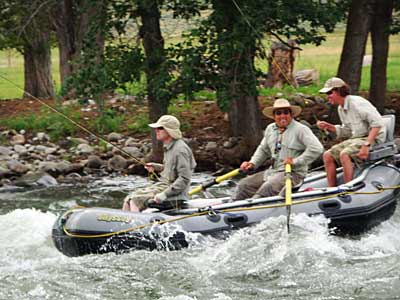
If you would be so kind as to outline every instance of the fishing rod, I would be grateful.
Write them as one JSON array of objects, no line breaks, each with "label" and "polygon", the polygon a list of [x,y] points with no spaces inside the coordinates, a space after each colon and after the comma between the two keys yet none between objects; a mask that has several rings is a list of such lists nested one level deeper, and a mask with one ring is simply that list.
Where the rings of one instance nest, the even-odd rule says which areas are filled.
[{"label": "fishing rod", "polygon": [[[146,164],[138,158],[129,153],[117,145],[111,142],[99,135],[90,130],[86,127],[76,121],[75,121],[59,110],[43,101],[37,97],[34,96],[20,87],[15,83],[4,76],[0,73],[0,77],[4,80],[11,84],[26,95],[37,101],[52,111],[60,115],[73,124],[87,133],[95,137],[99,140],[114,147],[124,154],[128,157],[132,159],[136,162],[144,166]],[[155,172],[149,172],[153,175],[158,179],[158,177]]]}]

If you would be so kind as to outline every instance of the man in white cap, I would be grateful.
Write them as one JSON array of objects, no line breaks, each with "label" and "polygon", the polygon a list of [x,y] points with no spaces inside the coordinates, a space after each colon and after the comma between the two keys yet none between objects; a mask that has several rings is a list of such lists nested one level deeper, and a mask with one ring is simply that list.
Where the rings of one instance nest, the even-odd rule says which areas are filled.
[{"label": "man in white cap", "polygon": [[173,207],[174,201],[189,199],[188,192],[192,174],[196,166],[196,163],[192,152],[189,146],[183,141],[180,129],[180,122],[176,117],[169,115],[164,115],[156,122],[148,125],[156,130],[156,139],[164,143],[164,153],[163,164],[151,163],[146,163],[145,168],[150,172],[161,171],[160,181],[149,187],[138,190],[127,196],[124,201],[123,210],[135,212],[141,211],[148,207],[151,202],[159,204],[168,200]]},{"label": "man in white cap", "polygon": [[327,80],[320,92],[326,94],[329,102],[333,105],[338,105],[338,112],[342,125],[336,125],[323,121],[318,121],[317,126],[321,129],[336,133],[338,139],[348,138],[347,140],[335,145],[330,149],[324,153],[323,158],[329,186],[336,186],[336,169],[337,165],[341,164],[343,168],[343,175],[345,183],[352,180],[354,171],[352,161],[357,163],[368,158],[370,146],[376,143],[384,142],[386,134],[386,130],[383,119],[375,107],[367,100],[359,96],[351,95],[349,87],[341,78],[334,77]]},{"label": "man in white cap", "polygon": [[267,117],[275,120],[275,123],[269,124],[265,131],[263,139],[250,160],[242,163],[240,167],[245,172],[260,166],[268,159],[273,160],[270,168],[265,171],[259,172],[243,179],[239,182],[237,190],[233,200],[240,200],[252,197],[255,198],[266,197],[279,194],[284,187],[285,183],[285,164],[292,164],[292,181],[293,185],[299,184],[306,175],[308,171],[308,165],[322,154],[324,149],[318,139],[308,127],[293,119],[299,115],[301,111],[301,107],[291,105],[287,99],[277,99],[271,107],[264,108],[263,112]]}]

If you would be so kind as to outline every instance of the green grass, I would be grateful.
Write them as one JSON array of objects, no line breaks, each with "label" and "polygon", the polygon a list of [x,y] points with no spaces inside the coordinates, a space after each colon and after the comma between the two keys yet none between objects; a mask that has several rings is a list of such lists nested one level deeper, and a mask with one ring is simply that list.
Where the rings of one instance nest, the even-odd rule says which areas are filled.
[{"label": "green grass", "polygon": [[[18,117],[8,118],[0,120],[0,126],[2,126],[19,131],[23,129],[27,131],[33,131],[38,132],[43,131],[48,133],[52,141],[58,140],[62,137],[73,135],[78,129],[74,124],[60,115],[49,111],[47,109],[43,109],[40,114],[40,117],[36,114],[33,113],[28,115]],[[69,110],[61,109],[63,113],[73,120],[78,121],[81,117],[80,113],[74,112]]]},{"label": "green grass", "polygon": [[[327,35],[327,40],[317,47],[313,45],[305,45],[301,46],[303,50],[296,55],[295,70],[309,69],[313,68],[318,70],[320,74],[320,82],[318,86],[306,88],[307,93],[316,92],[321,85],[329,78],[337,74],[338,67],[344,38],[344,30],[342,25],[336,32]],[[0,51],[0,74],[13,82],[23,89],[24,86],[23,57],[15,51]],[[388,73],[388,82],[387,86],[389,91],[400,91],[400,65],[400,35],[395,35],[390,37],[390,44],[387,75]],[[0,99],[20,98],[23,92],[2,78],[0,78]],[[55,82],[57,92],[59,89],[59,67],[58,50],[53,48],[52,55],[52,63],[53,79]],[[139,83],[134,83],[128,86],[128,93],[134,95],[144,98],[145,90],[145,78]],[[370,67],[363,67],[362,74],[361,90],[368,90],[370,78]],[[215,93],[204,91],[195,94],[196,99],[215,100]],[[267,70],[267,61],[258,59],[256,63],[265,73]],[[370,38],[366,50],[366,54],[372,54]],[[269,50],[270,43],[265,39],[264,46]],[[169,35],[169,41],[177,39],[176,35]],[[295,91],[305,92],[303,89],[299,89]],[[270,93],[262,90],[261,94]]]}]

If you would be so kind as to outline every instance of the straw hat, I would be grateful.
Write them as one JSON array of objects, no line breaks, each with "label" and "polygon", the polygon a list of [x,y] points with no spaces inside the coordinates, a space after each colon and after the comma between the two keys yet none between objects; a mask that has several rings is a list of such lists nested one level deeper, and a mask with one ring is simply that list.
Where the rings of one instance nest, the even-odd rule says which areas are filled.
[{"label": "straw hat", "polygon": [[335,88],[339,88],[345,86],[346,84],[343,80],[337,77],[333,77],[329,79],[328,79],[324,85],[324,87],[318,91],[321,93],[327,93],[333,89]]},{"label": "straw hat", "polygon": [[274,106],[267,107],[263,110],[263,114],[268,117],[272,119],[274,119],[274,111],[278,109],[282,109],[286,108],[291,110],[292,114],[293,117],[297,117],[301,112],[301,110],[302,110],[300,106],[291,105],[288,100],[281,98],[280,98],[276,100],[275,101],[273,105]]},{"label": "straw hat", "polygon": [[173,139],[180,139],[182,138],[182,134],[180,130],[180,124],[179,120],[175,117],[170,115],[164,115],[160,117],[156,123],[152,123],[148,125],[153,128],[158,128],[163,127]]}]

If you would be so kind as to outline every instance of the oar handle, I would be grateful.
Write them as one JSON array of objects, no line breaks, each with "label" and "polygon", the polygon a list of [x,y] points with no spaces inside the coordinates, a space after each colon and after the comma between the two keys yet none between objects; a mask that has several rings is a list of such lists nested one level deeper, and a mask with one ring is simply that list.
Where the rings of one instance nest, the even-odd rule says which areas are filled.
[{"label": "oar handle", "polygon": [[238,168],[225,174],[215,178],[211,181],[195,188],[190,191],[189,192],[189,196],[191,196],[194,194],[198,193],[215,184],[218,184],[225,180],[229,179],[241,173],[241,169]]},{"label": "oar handle", "polygon": [[286,164],[285,167],[285,179],[286,177],[285,184],[285,204],[288,206],[292,205],[292,181],[291,170],[291,166],[290,164]]},{"label": "oar handle", "polygon": [[220,176],[215,179],[215,182],[218,183],[219,183],[225,180],[229,179],[238,175],[241,173],[241,169],[239,168],[237,169],[236,169],[232,171]]}]

